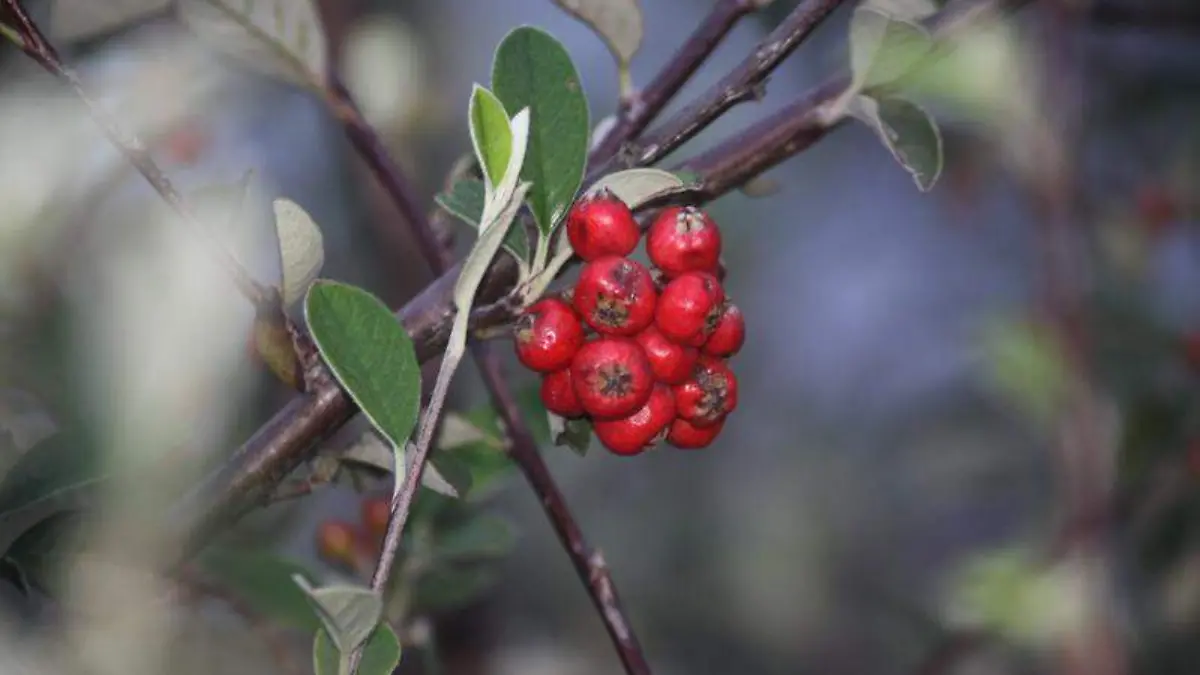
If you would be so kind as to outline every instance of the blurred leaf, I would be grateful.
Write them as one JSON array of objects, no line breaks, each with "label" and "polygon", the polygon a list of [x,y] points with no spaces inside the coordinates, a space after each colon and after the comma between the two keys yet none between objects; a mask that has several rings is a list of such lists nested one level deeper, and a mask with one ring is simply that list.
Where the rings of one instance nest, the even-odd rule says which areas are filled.
[{"label": "blurred leaf", "polygon": [[1059,346],[1052,333],[1044,327],[1027,321],[1006,321],[997,323],[986,331],[983,341],[988,380],[999,392],[1037,422],[1045,422],[1055,415],[1061,404],[1067,387],[1067,371]]},{"label": "blurred leaf", "polygon": [[499,449],[503,449],[503,441],[494,434],[488,432],[478,426],[465,416],[455,413],[449,413],[443,418],[436,445],[442,449],[446,449],[477,442],[492,443]]},{"label": "blurred leaf", "polygon": [[920,21],[934,14],[938,9],[938,3],[933,0],[865,0],[860,6],[896,19],[906,21]]},{"label": "blurred leaf", "polygon": [[282,298],[284,308],[289,307],[300,300],[319,273],[324,263],[324,245],[321,230],[306,211],[296,203],[286,199],[276,199],[273,204],[282,266]]},{"label": "blurred leaf", "polygon": [[499,572],[494,565],[467,565],[465,566],[443,566],[422,575],[417,583],[415,594],[415,606],[424,612],[444,612],[462,608],[496,585],[499,580]]},{"label": "blurred leaf", "polygon": [[855,9],[851,19],[849,40],[852,77],[851,91],[857,91],[893,81],[905,75],[930,53],[934,43],[931,35],[923,26],[916,22],[916,17],[893,16],[868,3]]},{"label": "blurred leaf", "polygon": [[[421,391],[420,368],[411,339],[386,306],[368,291],[348,285],[322,280],[311,287],[307,296],[305,314],[313,337],[322,355],[339,381],[375,428],[387,439],[394,452],[401,453],[418,419]],[[397,466],[403,460],[397,456]]]},{"label": "blurred leaf", "polygon": [[632,90],[628,75],[630,62],[640,47],[643,37],[643,16],[638,0],[554,0],[555,4],[561,7],[567,12],[592,28],[605,42],[617,62],[621,78],[621,93],[625,94]]},{"label": "blurred leaf", "polygon": [[44,519],[25,532],[12,543],[2,558],[17,569],[22,582],[49,595],[53,595],[57,591],[58,579],[62,564],[70,558],[78,546],[77,538],[82,519],[80,512],[59,512]]},{"label": "blurred leaf", "polygon": [[328,76],[328,48],[325,32],[315,0],[178,0],[177,7],[181,21],[198,35],[218,48],[243,61],[246,65],[276,77],[313,88],[324,89]]},{"label": "blurred leaf", "polygon": [[0,522],[18,512],[37,506],[46,506],[53,501],[72,498],[105,478],[103,459],[93,446],[75,435],[61,432],[44,440],[22,455],[0,482]]},{"label": "blurred leaf", "polygon": [[[399,664],[401,656],[401,646],[399,640],[391,626],[381,622],[370,636],[365,644],[357,672],[361,675],[390,675]],[[339,675],[339,651],[327,632],[323,629],[317,629],[313,647],[313,657],[314,671],[316,675]]]},{"label": "blurred leaf", "polygon": [[594,194],[606,189],[613,193],[631,209],[635,209],[650,200],[683,189],[686,183],[677,175],[667,171],[653,168],[636,168],[608,174],[599,179],[587,192]]},{"label": "blurred leaf", "polygon": [[502,518],[484,515],[477,515],[470,518],[460,525],[441,535],[435,544],[433,554],[437,560],[442,562],[460,559],[474,559],[502,557],[510,553],[515,543],[516,535],[510,522]]},{"label": "blurred leaf", "polygon": [[339,585],[317,588],[310,585],[302,574],[293,575],[293,580],[305,594],[316,611],[326,631],[339,651],[347,653],[355,649],[367,639],[379,624],[382,613],[382,601],[379,594],[368,588],[344,585]]},{"label": "blurred leaf", "polygon": [[257,613],[279,624],[307,631],[315,631],[322,625],[305,594],[293,580],[296,575],[305,575],[309,572],[298,564],[267,552],[209,548],[198,559],[199,567],[218,584],[229,591]]},{"label": "blurred leaf", "polygon": [[[10,388],[0,388],[0,432],[6,433],[11,439],[15,450],[22,453],[54,434],[58,428],[42,404],[33,396],[26,392]],[[0,467],[8,463],[0,460]]]},{"label": "blurred leaf", "polygon": [[[456,181],[447,192],[442,192],[435,196],[436,203],[442,208],[473,228],[478,228],[485,202],[485,187],[482,181],[468,178]],[[512,227],[504,239],[504,248],[519,260],[528,260],[529,251],[524,227]]]},{"label": "blurred leaf", "polygon": [[476,155],[484,172],[486,188],[493,188],[502,182],[511,156],[513,135],[508,114],[500,100],[490,91],[475,84],[469,104],[470,133]]},{"label": "blurred leaf", "polygon": [[941,175],[943,167],[943,140],[937,124],[925,110],[911,102],[895,97],[875,98],[860,94],[854,98],[849,107],[849,113],[875,130],[880,139],[896,159],[913,177],[920,190],[925,191],[931,190]]},{"label": "blurred leaf", "polygon": [[493,88],[507,110],[530,109],[532,118],[526,158],[522,165],[521,177],[532,184],[529,200],[535,220],[543,233],[549,233],[565,214],[580,186],[585,166],[590,130],[588,104],[576,69],[564,47],[548,33],[532,27],[521,27],[510,32],[501,43],[494,57],[492,80]]},{"label": "blurred leaf", "polygon": [[426,468],[423,478],[423,485],[442,494],[458,498],[465,497],[471,489],[472,479],[470,470],[452,455],[438,451],[430,453],[429,464]]},{"label": "blurred leaf", "polygon": [[591,423],[584,419],[565,419],[553,413],[547,413],[551,437],[555,445],[569,447],[581,456],[585,456],[590,445],[592,433]]},{"label": "blurred leaf", "polygon": [[142,20],[167,9],[172,0],[52,0],[50,12],[49,34],[56,43],[80,40],[114,31]]},{"label": "blurred leaf", "polygon": [[739,190],[748,197],[755,198],[761,198],[771,196],[778,193],[782,188],[782,184],[779,180],[766,177],[760,175],[752,179],[743,185]]}]

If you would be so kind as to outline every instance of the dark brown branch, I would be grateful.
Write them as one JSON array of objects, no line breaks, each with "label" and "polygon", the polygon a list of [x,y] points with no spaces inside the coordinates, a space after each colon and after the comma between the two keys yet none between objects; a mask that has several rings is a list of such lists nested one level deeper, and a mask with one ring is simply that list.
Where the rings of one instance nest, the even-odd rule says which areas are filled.
[{"label": "dark brown branch", "polygon": [[[192,546],[201,546],[246,510],[260,504],[270,489],[310,456],[315,446],[348,421],[355,411],[347,396],[334,385],[295,398],[239,449],[223,469],[181,505],[179,515],[186,523],[197,527]],[[791,105],[683,166],[700,173],[702,187],[696,201],[701,204],[719,197],[790,156],[817,142],[838,125],[822,121],[821,107],[842,93],[847,81],[844,75],[816,88]],[[450,269],[398,312],[398,317],[413,338],[419,359],[426,361],[444,349],[454,311],[451,295],[460,268]],[[944,10],[934,24],[939,34],[951,33],[974,22],[998,6],[1015,9],[1030,0],[1009,0],[999,3],[986,0],[964,0]],[[508,256],[500,256],[482,285],[478,302],[496,302],[510,291],[516,279],[515,265]],[[476,330],[497,327],[513,319],[512,310],[500,302],[473,312],[471,327]]]},{"label": "dark brown branch", "polygon": [[254,281],[246,270],[199,221],[187,206],[183,197],[156,162],[143,142],[129,130],[124,129],[116,119],[88,93],[77,73],[62,61],[57,51],[31,19],[20,0],[3,0],[3,4],[16,20],[16,29],[23,41],[22,51],[46,70],[71,88],[109,140],[142,175],[168,205],[205,244],[213,258],[222,266],[241,294],[259,308],[271,307],[275,293]]},{"label": "dark brown branch", "polygon": [[615,155],[623,143],[637,136],[651,123],[708,58],[739,20],[758,9],[759,4],[753,0],[719,0],[702,22],[647,87],[637,95],[635,100],[621,110],[616,124],[592,153],[592,159],[606,160]]},{"label": "dark brown branch", "polygon": [[654,164],[697,134],[737,104],[761,98],[768,76],[845,0],[803,0],[775,30],[771,32],[743,62],[696,101],[667,121],[647,138],[639,142],[629,156],[635,165],[649,165]]}]

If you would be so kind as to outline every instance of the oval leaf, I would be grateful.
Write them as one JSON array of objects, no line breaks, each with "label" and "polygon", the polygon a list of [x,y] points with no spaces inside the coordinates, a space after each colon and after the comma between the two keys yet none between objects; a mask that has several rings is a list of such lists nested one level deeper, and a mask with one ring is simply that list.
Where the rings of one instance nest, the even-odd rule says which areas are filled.
[{"label": "oval leaf", "polygon": [[486,186],[490,189],[500,184],[504,177],[511,153],[512,143],[512,132],[508,115],[499,99],[489,90],[476,85],[473,90],[469,107],[469,127],[474,150],[487,179]]},{"label": "oval leaf", "polygon": [[199,565],[206,575],[258,614],[282,625],[308,631],[318,630],[322,625],[305,594],[293,580],[294,576],[306,574],[307,570],[293,562],[266,552],[223,549],[208,549],[200,558]]},{"label": "oval leaf", "polygon": [[[381,623],[370,636],[364,646],[357,672],[361,675],[390,675],[399,664],[401,653],[401,645],[393,629],[387,623]],[[318,630],[314,639],[313,652],[314,671],[316,675],[339,675],[340,653],[326,630]]]},{"label": "oval leaf", "polygon": [[590,27],[605,41],[621,69],[625,70],[640,47],[643,37],[643,16],[638,0],[554,0],[555,4]]},{"label": "oval leaf", "polygon": [[250,67],[291,82],[323,90],[328,79],[328,51],[327,40],[315,0],[178,0],[178,10],[181,21],[203,39],[240,60]]},{"label": "oval leaf", "polygon": [[609,174],[601,178],[589,189],[589,193],[595,193],[606,188],[632,209],[636,209],[643,204],[656,198],[685,188],[685,182],[674,173],[654,168],[636,168]]},{"label": "oval leaf", "polygon": [[49,33],[56,42],[66,42],[80,40],[119,29],[165,10],[170,6],[172,0],[56,0],[51,3]]},{"label": "oval leaf", "polygon": [[900,164],[910,173],[921,191],[929,191],[936,183],[943,169],[943,143],[940,131],[935,121],[923,108],[906,100],[893,97],[875,98],[859,94],[854,100],[847,112],[874,129],[881,140]]},{"label": "oval leaf", "polygon": [[530,109],[532,117],[527,153],[520,176],[532,185],[529,200],[537,224],[543,232],[549,233],[571,204],[581,183],[586,162],[590,126],[588,106],[578,73],[565,48],[545,31],[524,26],[511,32],[500,44],[493,63],[492,87],[507,110]]},{"label": "oval leaf", "polygon": [[853,92],[891,82],[912,70],[933,49],[933,39],[928,30],[913,20],[895,17],[868,6],[856,8],[852,16],[849,36]]},{"label": "oval leaf", "polygon": [[302,575],[294,575],[293,580],[308,598],[337,649],[345,654],[353,651],[369,637],[379,624],[382,613],[382,601],[379,594],[367,588],[346,585],[313,588]]},{"label": "oval leaf", "polygon": [[320,272],[324,262],[324,249],[322,233],[309,214],[295,202],[287,199],[276,199],[273,204],[282,266],[282,296],[284,307],[288,307],[299,301]]}]

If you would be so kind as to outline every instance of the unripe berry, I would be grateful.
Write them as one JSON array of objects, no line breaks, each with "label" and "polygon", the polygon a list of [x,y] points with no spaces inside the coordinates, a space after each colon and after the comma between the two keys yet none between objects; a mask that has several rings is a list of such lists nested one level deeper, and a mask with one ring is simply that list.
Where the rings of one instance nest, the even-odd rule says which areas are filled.
[{"label": "unripe berry", "polygon": [[678,417],[698,427],[710,427],[720,422],[738,406],[738,386],[736,377],[723,361],[702,354],[691,379],[674,387],[674,392]]},{"label": "unripe berry", "polygon": [[320,526],[317,533],[317,546],[319,555],[328,562],[346,565],[351,567],[355,565],[355,550],[357,533],[351,524],[341,521],[325,521]]},{"label": "unripe berry", "polygon": [[628,416],[645,404],[650,396],[654,382],[649,363],[643,350],[636,342],[627,338],[604,337],[587,343],[580,349],[571,365],[571,377],[575,392],[584,411],[595,419],[612,419]]},{"label": "unripe berry", "polygon": [[642,234],[629,207],[608,190],[604,190],[594,195],[585,197],[576,202],[568,214],[566,225],[567,236],[574,252],[585,261],[592,261],[605,256],[627,256],[635,250]]},{"label": "unripe berry", "polygon": [[615,454],[626,456],[639,454],[656,442],[665,432],[675,416],[675,405],[673,395],[669,387],[656,383],[647,402],[630,416],[613,420],[602,420],[594,423],[595,434],[602,444]]},{"label": "unripe berry", "polygon": [[361,522],[367,533],[374,538],[382,539],[386,534],[391,514],[391,503],[387,497],[379,496],[365,499],[361,504]]},{"label": "unripe berry", "polygon": [[712,443],[722,430],[725,423],[723,419],[714,425],[707,427],[697,427],[682,419],[676,418],[670,425],[667,436],[667,441],[674,446],[681,449],[698,449],[706,447]]},{"label": "unripe berry", "polygon": [[683,345],[668,339],[653,323],[635,337],[644,350],[656,380],[667,385],[681,384],[691,376],[699,355],[699,350],[694,347]]},{"label": "unripe berry", "polygon": [[550,412],[565,418],[573,418],[582,416],[585,412],[574,390],[570,367],[544,375],[540,390],[540,397],[545,408]]},{"label": "unripe berry", "polygon": [[696,347],[702,346],[717,326],[724,300],[724,292],[720,284],[713,275],[701,272],[688,272],[672,280],[663,290],[656,307],[655,324],[664,336],[679,343]]},{"label": "unripe berry", "polygon": [[597,332],[610,335],[631,336],[641,331],[654,320],[657,292],[652,279],[645,267],[635,261],[615,256],[606,256],[593,261],[584,266],[574,290],[573,305],[575,310]]},{"label": "unripe berry", "polygon": [[665,208],[651,225],[647,237],[647,252],[652,262],[669,277],[675,277],[688,271],[714,272],[718,269],[721,247],[721,236],[716,223],[703,212],[693,206]]},{"label": "unripe berry", "polygon": [[737,353],[743,345],[745,340],[745,327],[744,318],[740,309],[732,303],[726,302],[716,322],[716,327],[704,345],[702,349],[705,354],[718,357],[728,357]]},{"label": "unripe berry", "polygon": [[568,304],[556,298],[544,298],[528,308],[515,323],[515,347],[518,358],[526,367],[538,372],[552,372],[567,367],[584,341],[583,325]]}]

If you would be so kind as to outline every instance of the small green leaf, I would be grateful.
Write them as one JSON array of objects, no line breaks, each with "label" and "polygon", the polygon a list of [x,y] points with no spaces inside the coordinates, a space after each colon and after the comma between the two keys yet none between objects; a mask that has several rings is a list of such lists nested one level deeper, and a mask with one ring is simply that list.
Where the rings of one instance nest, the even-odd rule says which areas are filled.
[{"label": "small green leaf", "polygon": [[[454,494],[448,496],[463,498],[468,494],[472,486],[472,476],[469,468],[467,467],[452,454],[441,452],[435,452],[430,455],[431,466],[427,467],[426,471],[437,476],[443,482],[452,488]],[[443,494],[449,494],[444,490],[436,490]],[[433,487],[426,482],[426,487]]]},{"label": "small green leaf", "polygon": [[310,585],[302,574],[293,576],[293,580],[305,594],[319,617],[322,624],[339,651],[349,653],[363,643],[374,631],[382,615],[382,601],[379,594],[367,588],[345,585],[316,588]]},{"label": "small green leaf", "polygon": [[305,316],[313,337],[323,357],[336,377],[372,424],[391,444],[394,452],[401,452],[417,421],[420,405],[420,368],[411,339],[382,301],[363,289],[330,281],[319,281],[311,286],[306,297]]},{"label": "small green leaf", "polygon": [[585,456],[590,445],[592,434],[591,424],[585,419],[566,419],[552,413],[547,413],[549,422],[551,437],[555,445],[569,447],[581,456]]},{"label": "small green leaf", "polygon": [[[482,181],[474,179],[463,179],[454,183],[449,190],[438,194],[435,199],[439,206],[473,228],[477,229],[484,209],[487,189]],[[504,248],[519,260],[528,260],[529,252],[525,228],[520,226],[513,226],[504,240]]]},{"label": "small green leaf", "polygon": [[435,544],[433,554],[438,561],[446,561],[464,559],[479,560],[477,559],[502,557],[511,552],[517,537],[510,521],[495,516],[479,515],[471,518],[457,527],[442,535]]},{"label": "small green leaf", "polygon": [[502,103],[493,93],[482,87],[476,85],[472,93],[469,110],[470,132],[476,155],[487,179],[487,186],[493,187],[499,184],[504,177],[511,153],[512,143],[512,132],[508,115]]},{"label": "small green leaf", "polygon": [[[357,672],[360,675],[390,675],[399,664],[401,656],[401,647],[399,639],[390,625],[381,622],[365,643]],[[315,675],[340,675],[341,654],[325,629],[317,629],[313,647],[313,661]]]},{"label": "small green leaf", "polygon": [[1018,408],[1040,423],[1051,419],[1060,409],[1065,395],[1068,378],[1064,359],[1054,335],[1044,327],[1028,321],[1001,321],[988,328],[984,335],[982,344],[986,377],[991,385]]},{"label": "small green leaf", "polygon": [[621,90],[624,94],[629,90],[628,71],[632,59],[640,47],[643,37],[643,16],[638,0],[554,0],[555,4],[593,29],[605,42],[617,62],[621,78]]},{"label": "small green leaf", "polygon": [[944,161],[942,136],[936,122],[924,109],[912,102],[896,97],[875,98],[859,94],[851,103],[848,112],[872,128],[895,158],[912,176],[921,191],[930,191],[941,175]]},{"label": "small green leaf", "polygon": [[868,6],[863,6],[856,9],[852,15],[849,40],[851,53],[852,92],[891,82],[906,74],[930,53],[934,45],[933,39],[928,30],[914,20],[893,16]]},{"label": "small green leaf", "polygon": [[541,231],[548,234],[566,213],[580,186],[585,168],[590,129],[588,105],[578,73],[565,48],[547,32],[531,27],[514,29],[501,43],[493,61],[492,86],[507,110],[531,109],[532,118],[527,154],[520,177],[533,185],[529,198],[534,217]]},{"label": "small green leaf", "polygon": [[310,632],[319,629],[322,625],[305,594],[293,580],[294,575],[307,575],[307,570],[298,564],[264,551],[236,551],[229,549],[209,548],[199,559],[200,568],[217,583],[259,614],[283,625]]},{"label": "small green leaf", "polygon": [[33,507],[50,507],[56,502],[67,502],[105,478],[103,459],[98,450],[78,435],[61,432],[43,440],[23,454],[9,470],[0,484],[0,520]]},{"label": "small green leaf", "polygon": [[287,199],[276,199],[273,204],[277,236],[280,252],[282,275],[281,291],[283,307],[290,307],[301,299],[322,268],[325,258],[323,237],[320,228],[306,211],[299,204]]},{"label": "small green leaf", "polygon": [[606,189],[611,192],[631,209],[635,209],[647,202],[685,189],[686,183],[674,173],[654,168],[635,168],[605,175],[588,189],[590,195]]},{"label": "small green leaf", "polygon": [[57,589],[59,572],[64,561],[68,560],[77,548],[77,538],[82,519],[79,512],[69,511],[54,514],[36,524],[15,540],[4,555],[4,559],[16,568],[23,582],[47,594],[53,594]]}]

